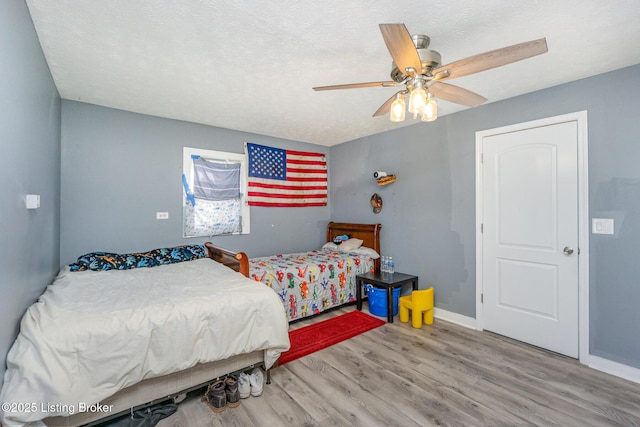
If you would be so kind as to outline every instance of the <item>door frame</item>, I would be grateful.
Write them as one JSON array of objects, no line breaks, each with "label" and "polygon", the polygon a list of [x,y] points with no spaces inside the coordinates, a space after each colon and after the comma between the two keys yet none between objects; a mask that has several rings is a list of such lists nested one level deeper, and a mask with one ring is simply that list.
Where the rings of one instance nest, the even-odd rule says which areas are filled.
[{"label": "door frame", "polygon": [[572,113],[521,123],[476,132],[475,152],[476,192],[476,330],[484,330],[483,307],[482,301],[483,287],[483,260],[482,225],[483,187],[482,172],[483,138],[488,136],[520,131],[535,127],[546,126],[575,121],[577,125],[578,141],[577,153],[578,179],[578,243],[579,252],[578,261],[578,342],[579,361],[586,364],[589,353],[589,243],[590,229],[589,225],[588,180],[588,141],[587,110]]}]

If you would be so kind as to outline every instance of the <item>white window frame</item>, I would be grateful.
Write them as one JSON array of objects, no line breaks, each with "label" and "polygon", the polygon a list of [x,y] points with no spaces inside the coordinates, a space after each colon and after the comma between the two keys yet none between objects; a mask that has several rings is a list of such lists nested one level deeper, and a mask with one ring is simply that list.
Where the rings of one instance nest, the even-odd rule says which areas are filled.
[{"label": "white window frame", "polygon": [[[247,200],[247,192],[248,188],[247,181],[247,160],[244,154],[203,149],[188,147],[183,147],[183,173],[191,188],[193,184],[194,171],[192,155],[196,155],[206,160],[221,162],[227,161],[236,163],[240,163],[240,190],[241,228],[241,232],[232,233],[233,235],[242,234],[250,234],[250,209]],[[185,196],[185,190],[183,187],[182,192],[183,221],[182,230],[183,238],[204,237],[202,236],[189,236],[185,234],[185,205],[189,202]]]}]

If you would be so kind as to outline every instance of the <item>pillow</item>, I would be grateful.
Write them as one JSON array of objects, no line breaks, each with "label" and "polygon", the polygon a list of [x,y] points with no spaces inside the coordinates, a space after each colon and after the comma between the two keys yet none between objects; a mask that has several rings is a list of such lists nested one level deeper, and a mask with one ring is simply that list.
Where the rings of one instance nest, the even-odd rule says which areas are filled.
[{"label": "pillow", "polygon": [[126,264],[126,257],[120,254],[104,252],[92,252],[79,257],[76,262],[70,265],[71,271],[77,271],[92,270],[97,271],[117,269],[122,269]]},{"label": "pillow", "polygon": [[186,261],[202,258],[206,256],[206,248],[202,245],[186,245],[182,246],[167,248],[160,248],[141,253],[124,254],[120,254],[100,252],[94,252],[80,256],[76,262],[69,265],[71,271],[78,271],[91,270],[95,271],[116,270],[125,270],[134,268],[149,267]]},{"label": "pillow", "polygon": [[340,246],[332,242],[327,242],[322,246],[322,250],[330,250],[337,251],[339,247]]},{"label": "pillow", "polygon": [[355,238],[351,238],[345,241],[344,241],[338,246],[338,250],[342,252],[349,252],[362,246],[363,240]]},{"label": "pillow", "polygon": [[367,247],[361,246],[361,247],[350,251],[350,253],[353,253],[364,256],[367,256],[375,260],[376,259],[380,258],[380,256],[374,249]]}]

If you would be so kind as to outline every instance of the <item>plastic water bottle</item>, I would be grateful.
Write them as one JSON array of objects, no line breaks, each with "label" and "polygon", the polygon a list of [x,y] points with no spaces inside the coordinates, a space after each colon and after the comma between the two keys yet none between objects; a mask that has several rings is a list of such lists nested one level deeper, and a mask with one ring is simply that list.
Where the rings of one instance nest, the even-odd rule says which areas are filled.
[{"label": "plastic water bottle", "polygon": [[388,257],[388,262],[387,271],[390,273],[394,273],[394,262],[392,257]]},{"label": "plastic water bottle", "polygon": [[382,256],[381,259],[381,270],[383,273],[387,272],[388,268],[388,263],[387,258],[386,256]]}]

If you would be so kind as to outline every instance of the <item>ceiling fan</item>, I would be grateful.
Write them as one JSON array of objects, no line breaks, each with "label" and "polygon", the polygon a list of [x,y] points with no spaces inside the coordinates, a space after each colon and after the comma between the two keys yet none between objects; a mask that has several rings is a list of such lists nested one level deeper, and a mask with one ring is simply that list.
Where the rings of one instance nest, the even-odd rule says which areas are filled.
[{"label": "ceiling fan", "polygon": [[410,97],[408,110],[416,119],[419,115],[423,121],[431,121],[437,119],[437,105],[435,97],[470,107],[476,107],[487,101],[485,97],[463,88],[443,82],[443,81],[476,73],[505,65],[547,52],[546,38],[542,38],[490,51],[459,60],[442,66],[440,53],[429,49],[430,37],[420,34],[411,36],[403,23],[399,24],[379,24],[382,35],[393,60],[390,81],[371,82],[314,87],[315,91],[372,87],[381,87],[406,86],[385,102],[372,116],[379,116],[390,112],[390,119],[396,123],[405,120],[405,97]]}]

